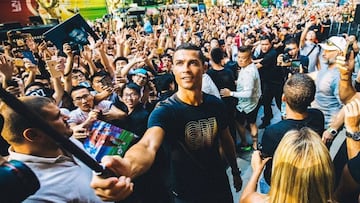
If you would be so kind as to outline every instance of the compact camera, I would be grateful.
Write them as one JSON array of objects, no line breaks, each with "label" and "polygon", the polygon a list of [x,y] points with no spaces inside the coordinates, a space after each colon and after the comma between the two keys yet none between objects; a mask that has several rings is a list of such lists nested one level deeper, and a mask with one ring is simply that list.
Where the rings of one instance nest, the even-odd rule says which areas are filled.
[{"label": "compact camera", "polygon": [[290,62],[292,57],[291,56],[289,53],[290,50],[291,52],[291,49],[287,48],[284,50],[283,57],[283,62],[286,63]]}]

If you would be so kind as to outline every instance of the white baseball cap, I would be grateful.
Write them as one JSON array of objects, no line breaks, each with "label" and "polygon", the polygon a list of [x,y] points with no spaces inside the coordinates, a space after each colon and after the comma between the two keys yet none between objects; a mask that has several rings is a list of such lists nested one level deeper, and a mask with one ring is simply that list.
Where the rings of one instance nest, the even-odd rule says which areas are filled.
[{"label": "white baseball cap", "polygon": [[343,51],[346,47],[346,42],[345,38],[336,36],[334,36],[327,39],[324,43],[320,43],[321,48],[325,50],[336,51],[334,50]]}]

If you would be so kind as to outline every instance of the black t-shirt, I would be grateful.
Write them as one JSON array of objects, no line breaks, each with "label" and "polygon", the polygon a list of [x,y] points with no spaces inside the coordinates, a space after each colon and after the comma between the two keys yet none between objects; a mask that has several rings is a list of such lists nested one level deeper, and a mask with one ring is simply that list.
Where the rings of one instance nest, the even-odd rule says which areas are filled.
[{"label": "black t-shirt", "polygon": [[263,66],[259,69],[259,73],[260,77],[262,83],[267,83],[282,84],[284,79],[283,75],[283,71],[282,68],[277,68],[276,64],[277,62],[277,54],[276,49],[272,48],[266,53],[261,52],[259,56],[254,59],[264,59],[260,62]]},{"label": "black t-shirt", "polygon": [[225,171],[225,167],[219,153],[219,133],[227,127],[227,116],[223,113],[225,109],[224,103],[219,99],[214,96],[203,93],[203,103],[198,106],[193,106],[182,102],[175,94],[158,104],[150,115],[148,123],[148,128],[156,126],[161,127],[165,132],[164,140],[162,144],[166,149],[170,162],[169,162],[171,189],[173,194],[177,194],[180,199],[201,202],[206,199],[215,199],[220,196],[224,198],[224,202],[232,201],[232,197],[227,176]]},{"label": "black t-shirt", "polygon": [[[224,68],[221,70],[208,69],[207,73],[213,81],[219,91],[224,88],[228,88],[232,91],[236,91],[236,86],[235,79],[236,81],[234,70],[230,69],[230,67],[226,68]],[[237,103],[237,98],[233,97],[224,97],[221,99],[225,102],[227,109],[228,107],[228,112],[233,112]]]},{"label": "black t-shirt", "polygon": [[[141,138],[145,132],[147,128],[147,123],[149,115],[149,112],[145,109],[143,107],[141,103],[140,102],[130,114],[128,114],[126,118],[117,120],[111,121],[111,123],[122,128],[132,132],[139,136],[139,138]],[[125,104],[116,97],[113,103],[114,106],[123,111],[128,113],[128,110]]]},{"label": "black t-shirt", "polygon": [[355,157],[348,161],[348,165],[349,171],[353,179],[359,184],[360,184],[360,152],[359,152],[356,157]]},{"label": "black t-shirt", "polygon": [[[321,136],[324,130],[324,115],[320,110],[316,109],[308,109],[308,117],[303,120],[295,120],[291,119],[283,120],[266,128],[263,135],[261,143],[262,145],[262,153],[266,156],[273,156],[281,140],[286,133],[290,130],[296,129],[297,131],[303,127],[308,127],[316,132]],[[271,160],[267,162],[266,167],[264,173],[265,179],[267,183],[270,183],[271,175],[272,162]]]},{"label": "black t-shirt", "polygon": [[234,72],[229,68],[224,68],[221,70],[208,69],[207,73],[211,78],[219,90],[223,88],[228,88],[232,91],[235,91],[236,89],[235,80],[236,80]]}]

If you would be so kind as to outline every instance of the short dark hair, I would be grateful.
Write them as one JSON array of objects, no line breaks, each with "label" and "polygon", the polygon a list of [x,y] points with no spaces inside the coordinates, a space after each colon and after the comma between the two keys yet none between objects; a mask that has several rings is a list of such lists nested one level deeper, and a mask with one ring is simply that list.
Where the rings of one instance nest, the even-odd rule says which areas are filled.
[{"label": "short dark hair", "polygon": [[136,84],[132,82],[128,82],[130,83],[126,83],[123,87],[124,88],[121,88],[120,96],[122,97],[123,95],[124,89],[127,88],[134,90],[136,90],[134,91],[140,95],[141,95],[141,87]]},{"label": "short dark hair", "polygon": [[[24,138],[22,134],[25,129],[34,127],[30,123],[25,117],[17,113],[5,103],[2,103],[0,107],[0,112],[3,118],[3,122],[2,135],[5,140],[11,144],[15,143],[19,143],[19,144],[24,142]],[[40,115],[44,114],[43,107],[51,103],[53,103],[52,100],[46,97],[34,96],[25,96],[18,99],[23,102],[27,107]]]},{"label": "short dark hair", "polygon": [[107,72],[102,70],[102,71],[95,72],[91,77],[90,79],[92,83],[94,79],[96,77],[102,77],[109,76],[110,78],[110,74]]},{"label": "short dark hair", "polygon": [[120,57],[115,58],[113,63],[116,64],[117,61],[122,61],[120,60],[126,61],[127,64],[129,62],[128,58],[127,58],[123,56],[118,56]]},{"label": "short dark hair", "polygon": [[238,52],[245,53],[245,52],[250,53],[251,53],[252,50],[250,46],[240,46],[238,50]]},{"label": "short dark hair", "polygon": [[39,86],[41,88],[45,88],[44,84],[40,82],[32,82],[26,86],[24,90],[25,93],[30,87],[36,86]]},{"label": "short dark hair", "polygon": [[212,49],[210,54],[211,56],[212,61],[213,61],[217,64],[221,64],[221,61],[224,57],[224,53],[222,49],[217,47],[218,48],[214,48]]},{"label": "short dark hair", "polygon": [[268,35],[263,35],[261,36],[260,37],[260,41],[264,40],[268,40],[271,44],[272,40],[271,37]]},{"label": "short dark hair", "polygon": [[87,87],[80,85],[72,87],[70,94],[71,97],[73,95],[71,94],[75,91],[82,89],[87,89],[90,93],[90,91]]},{"label": "short dark hair", "polygon": [[203,65],[205,62],[205,57],[202,52],[200,47],[197,46],[191,43],[184,43],[180,45],[175,49],[174,55],[177,51],[182,50],[193,50],[198,52],[198,54],[199,58]]},{"label": "short dark hair", "polygon": [[314,99],[315,93],[315,83],[313,79],[308,76],[309,75],[303,74],[298,73],[291,76],[285,83],[283,90],[285,98],[286,98],[286,102],[291,109],[299,113],[305,113],[308,107]]},{"label": "short dark hair", "polygon": [[39,74],[35,75],[35,79],[44,80],[48,80],[50,83],[50,78],[43,75],[37,75]]},{"label": "short dark hair", "polygon": [[296,44],[298,46],[299,43],[297,39],[295,38],[290,38],[285,41],[285,45],[294,44]]}]

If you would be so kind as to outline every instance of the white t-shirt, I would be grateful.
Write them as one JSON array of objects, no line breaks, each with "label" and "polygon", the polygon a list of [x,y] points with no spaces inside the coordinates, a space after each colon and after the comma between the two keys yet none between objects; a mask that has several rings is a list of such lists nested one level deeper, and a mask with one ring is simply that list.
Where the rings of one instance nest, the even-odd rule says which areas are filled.
[{"label": "white t-shirt", "polygon": [[[90,112],[85,112],[83,111],[79,108],[76,109],[70,112],[69,117],[70,117],[68,121],[66,121],[70,124],[75,123],[76,125],[80,124],[85,121],[88,117],[88,113]],[[106,100],[104,100],[94,107],[94,109],[102,110],[100,111],[106,112],[110,110],[112,103],[113,102]]]}]

